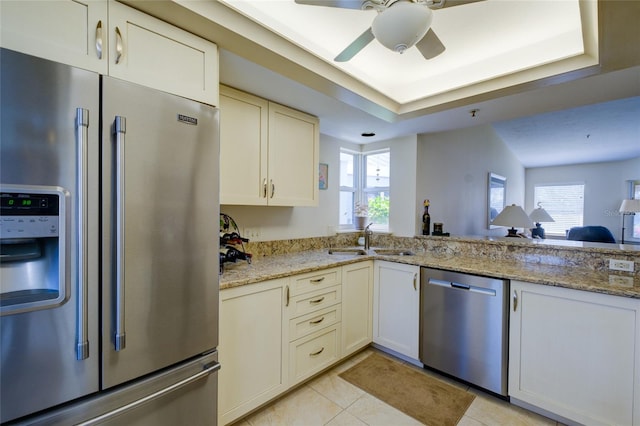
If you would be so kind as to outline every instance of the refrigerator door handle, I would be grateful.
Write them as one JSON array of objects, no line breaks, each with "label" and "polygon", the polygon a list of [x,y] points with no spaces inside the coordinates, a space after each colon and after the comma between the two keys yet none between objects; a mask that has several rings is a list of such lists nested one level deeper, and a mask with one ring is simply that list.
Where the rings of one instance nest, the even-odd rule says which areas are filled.
[{"label": "refrigerator door handle", "polygon": [[125,232],[125,210],[124,206],[125,194],[125,159],[124,154],[125,148],[126,118],[121,116],[116,116],[114,128],[115,136],[116,150],[116,248],[115,252],[116,260],[115,293],[115,323],[114,346],[116,351],[121,351],[126,347],[125,330],[125,314],[124,309],[125,303],[124,284],[124,253],[125,243],[124,238]]},{"label": "refrigerator door handle", "polygon": [[78,237],[77,241],[78,263],[77,285],[78,311],[76,353],[76,360],[83,360],[89,358],[88,317],[88,275],[87,238],[88,186],[88,150],[87,146],[88,140],[89,110],[81,108],[76,108],[76,117],[77,157],[77,192],[78,196],[77,211],[77,217]]},{"label": "refrigerator door handle", "polygon": [[134,409],[148,402],[159,398],[189,384],[207,377],[211,374],[219,370],[221,366],[219,362],[215,362],[204,366],[204,370],[158,391],[154,393],[111,411],[82,423],[81,423],[76,426],[83,426],[96,425],[104,422],[127,411]]}]

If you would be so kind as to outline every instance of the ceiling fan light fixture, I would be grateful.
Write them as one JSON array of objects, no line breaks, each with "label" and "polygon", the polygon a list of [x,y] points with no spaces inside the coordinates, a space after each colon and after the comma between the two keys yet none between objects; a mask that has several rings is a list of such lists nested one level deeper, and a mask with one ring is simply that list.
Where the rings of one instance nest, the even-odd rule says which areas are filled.
[{"label": "ceiling fan light fixture", "polygon": [[401,53],[405,50],[413,46],[425,36],[432,22],[432,13],[430,9],[422,4],[402,0],[395,3],[376,16],[372,24],[371,29],[376,39],[384,46],[393,51]]}]

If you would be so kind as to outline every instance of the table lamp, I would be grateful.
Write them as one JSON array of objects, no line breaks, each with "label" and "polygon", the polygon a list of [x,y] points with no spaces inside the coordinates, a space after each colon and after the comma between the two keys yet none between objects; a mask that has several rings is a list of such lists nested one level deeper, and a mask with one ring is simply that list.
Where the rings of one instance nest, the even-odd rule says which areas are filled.
[{"label": "table lamp", "polygon": [[492,225],[512,227],[508,231],[507,237],[518,237],[516,227],[521,228],[533,228],[533,221],[520,206],[513,204],[510,206],[506,206],[500,213],[491,223]]},{"label": "table lamp", "polygon": [[531,229],[532,237],[538,237],[545,240],[545,233],[544,228],[541,227],[541,222],[555,222],[555,220],[542,208],[541,203],[538,203],[538,207],[531,212],[529,216],[532,221],[535,222],[535,228]]},{"label": "table lamp", "polygon": [[636,212],[640,212],[640,199],[626,199],[622,201],[619,211],[622,213],[622,235],[621,244],[624,244],[624,233],[625,229],[624,224],[625,215],[629,214],[633,216]]}]

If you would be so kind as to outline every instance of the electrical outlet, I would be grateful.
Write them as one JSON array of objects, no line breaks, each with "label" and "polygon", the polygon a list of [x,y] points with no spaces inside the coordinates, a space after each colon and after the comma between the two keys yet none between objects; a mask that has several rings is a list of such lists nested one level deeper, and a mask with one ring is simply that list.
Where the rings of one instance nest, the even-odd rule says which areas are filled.
[{"label": "electrical outlet", "polygon": [[634,270],[634,262],[632,261],[610,259],[609,262],[609,269],[614,270],[633,272]]},{"label": "electrical outlet", "polygon": [[616,275],[609,275],[609,283],[612,285],[623,287],[627,287],[632,288],[634,285],[634,281],[633,277],[622,276]]},{"label": "electrical outlet", "polygon": [[259,238],[260,234],[260,228],[244,228],[243,237],[246,238],[250,239],[250,240]]}]

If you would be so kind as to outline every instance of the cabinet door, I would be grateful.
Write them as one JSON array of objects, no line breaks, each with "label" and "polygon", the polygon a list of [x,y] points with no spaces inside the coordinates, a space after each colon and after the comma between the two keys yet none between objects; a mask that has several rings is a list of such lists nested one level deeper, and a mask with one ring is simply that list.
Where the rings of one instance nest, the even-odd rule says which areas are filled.
[{"label": "cabinet door", "polygon": [[218,54],[216,45],[199,37],[117,2],[109,2],[109,75],[215,106],[219,105],[219,97]]},{"label": "cabinet door", "polygon": [[289,360],[282,358],[288,353],[288,324],[284,325],[284,289],[288,281],[284,278],[225,290],[221,291],[219,356],[222,367],[219,376],[219,424],[227,424],[272,398],[285,390],[287,386],[286,366]]},{"label": "cabinet door", "polygon": [[372,342],[373,296],[373,262],[367,261],[343,266],[342,291],[342,321],[343,331],[342,335],[343,345],[342,355],[346,356],[366,346]]},{"label": "cabinet door", "polygon": [[267,143],[268,101],[258,97],[221,85],[220,102],[220,203],[230,205],[267,205]]},{"label": "cabinet door", "polygon": [[4,1],[0,2],[0,42],[2,47],[50,60],[104,74],[107,70],[107,1],[62,0],[56,1]]},{"label": "cabinet door", "polygon": [[415,266],[383,261],[376,261],[374,279],[374,310],[373,341],[382,346],[414,360],[418,360],[419,336],[419,267]]},{"label": "cabinet door", "polygon": [[318,169],[319,147],[319,123],[317,118],[274,103],[269,103],[269,138],[268,161],[269,197],[268,204],[276,206],[318,206]]},{"label": "cabinet door", "polygon": [[513,401],[519,400],[583,424],[598,424],[637,425],[640,417],[638,391],[640,350],[638,346],[640,329],[640,300],[540,285],[511,281],[509,393]]}]

